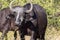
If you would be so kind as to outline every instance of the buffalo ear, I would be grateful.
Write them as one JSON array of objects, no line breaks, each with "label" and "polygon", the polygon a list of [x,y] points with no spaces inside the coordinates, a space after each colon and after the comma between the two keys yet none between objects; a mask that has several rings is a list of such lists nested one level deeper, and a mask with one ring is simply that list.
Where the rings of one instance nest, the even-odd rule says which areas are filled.
[{"label": "buffalo ear", "polygon": [[33,4],[32,3],[28,3],[23,6],[26,13],[27,13],[31,12],[33,8]]},{"label": "buffalo ear", "polygon": [[30,9],[30,3],[28,3],[23,6],[26,10]]}]

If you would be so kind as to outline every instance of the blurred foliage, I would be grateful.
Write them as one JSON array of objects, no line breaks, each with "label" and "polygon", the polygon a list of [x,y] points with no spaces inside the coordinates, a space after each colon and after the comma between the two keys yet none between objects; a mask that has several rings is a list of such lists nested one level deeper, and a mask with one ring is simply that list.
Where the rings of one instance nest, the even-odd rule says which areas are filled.
[{"label": "blurred foliage", "polygon": [[[46,11],[48,19],[48,26],[60,27],[60,0],[32,0],[31,2],[34,4],[38,4],[43,7]],[[0,0],[0,10],[4,8],[5,8],[9,7],[9,3],[13,0]],[[15,2],[13,3],[15,6],[20,5],[22,6],[31,1],[27,0],[15,0]]]}]

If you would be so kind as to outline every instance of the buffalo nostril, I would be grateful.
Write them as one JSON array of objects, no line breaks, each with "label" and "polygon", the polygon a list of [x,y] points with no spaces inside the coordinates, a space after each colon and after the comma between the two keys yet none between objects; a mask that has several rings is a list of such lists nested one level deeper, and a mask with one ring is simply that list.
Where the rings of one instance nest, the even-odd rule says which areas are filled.
[{"label": "buffalo nostril", "polygon": [[19,25],[14,25],[17,26]]},{"label": "buffalo nostril", "polygon": [[21,21],[20,18],[19,21]]},{"label": "buffalo nostril", "polygon": [[19,24],[15,24],[15,26],[20,27],[18,26],[22,26]]}]

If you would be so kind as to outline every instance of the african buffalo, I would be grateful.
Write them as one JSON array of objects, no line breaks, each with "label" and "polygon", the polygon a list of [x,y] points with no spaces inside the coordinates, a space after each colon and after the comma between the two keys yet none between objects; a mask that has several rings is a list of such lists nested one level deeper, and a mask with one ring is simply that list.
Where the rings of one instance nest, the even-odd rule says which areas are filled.
[{"label": "african buffalo", "polygon": [[0,11],[0,32],[2,32],[1,38],[2,37],[0,40],[3,40],[4,38],[4,36],[6,36],[9,30],[10,31],[15,31],[15,32],[14,36],[16,40],[17,35],[16,37],[16,32],[18,29],[17,25],[16,27],[15,25],[15,21],[13,20],[15,20],[13,15],[10,14],[14,13],[9,9],[11,8],[5,8],[1,10]]},{"label": "african buffalo", "polygon": [[[47,17],[46,12],[44,8],[37,4],[27,3],[26,5],[19,7],[13,8],[12,5],[13,1],[14,2],[13,0],[10,4],[10,9],[14,14],[12,15],[15,15],[15,22],[17,26],[18,24],[19,28],[19,29],[21,33],[21,37],[22,39],[20,40],[26,40],[24,38],[24,34],[28,28],[31,30],[31,40],[36,40],[38,38],[42,39],[40,40],[45,40],[45,38],[44,38],[47,25]],[[38,35],[40,36],[37,36]]]}]

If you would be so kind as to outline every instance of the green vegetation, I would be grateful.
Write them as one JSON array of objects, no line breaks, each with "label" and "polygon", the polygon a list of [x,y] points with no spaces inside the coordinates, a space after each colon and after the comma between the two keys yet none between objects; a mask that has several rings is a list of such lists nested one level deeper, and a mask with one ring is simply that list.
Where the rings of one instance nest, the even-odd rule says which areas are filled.
[{"label": "green vegetation", "polygon": [[[54,28],[54,27],[60,30],[60,0],[32,0],[31,2],[34,4],[38,4],[43,7],[46,11],[48,20],[48,28],[46,33],[46,40],[50,40],[48,39],[47,39],[49,35],[51,39],[53,36],[55,37],[59,38],[57,37],[59,35],[60,31],[58,31],[55,29]],[[9,3],[13,0],[0,0],[0,10],[4,8],[5,8],[9,7]],[[13,6],[21,5],[22,6],[31,1],[27,0],[15,0],[15,3],[14,1]],[[56,36],[53,35],[58,35]],[[54,38],[53,40],[55,40]],[[52,31],[51,32],[51,30],[52,30]],[[52,35],[51,36],[51,34],[52,34]]]},{"label": "green vegetation", "polygon": [[[44,8],[45,8],[46,12],[48,16],[48,26],[52,26],[50,25],[55,26],[57,27],[58,26],[59,28],[60,24],[60,16],[58,16],[60,13],[59,14],[60,10],[60,0],[32,0],[31,2],[34,4],[38,4]],[[1,9],[9,7],[9,3],[13,0],[0,0],[0,9]],[[15,0],[14,4],[13,2],[14,6],[21,5],[22,6],[29,2],[29,0]]]}]

